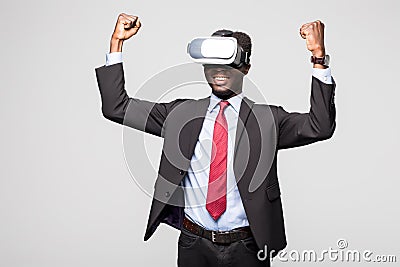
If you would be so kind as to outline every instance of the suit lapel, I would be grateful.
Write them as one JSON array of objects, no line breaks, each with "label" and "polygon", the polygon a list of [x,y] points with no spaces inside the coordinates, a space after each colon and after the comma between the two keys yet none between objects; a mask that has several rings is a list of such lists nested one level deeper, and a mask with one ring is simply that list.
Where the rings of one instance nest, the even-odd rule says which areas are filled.
[{"label": "suit lapel", "polygon": [[191,132],[189,141],[187,145],[187,153],[189,161],[190,161],[192,156],[194,152],[194,149],[198,139],[200,132],[202,128],[203,124],[210,101],[210,96],[205,98],[196,101],[196,106],[194,109],[193,119],[190,122]]},{"label": "suit lapel", "polygon": [[254,102],[246,97],[243,97],[239,113],[239,116],[237,124],[236,134],[235,143],[234,154],[234,158],[236,158],[237,154],[238,145],[242,137],[245,126]]}]

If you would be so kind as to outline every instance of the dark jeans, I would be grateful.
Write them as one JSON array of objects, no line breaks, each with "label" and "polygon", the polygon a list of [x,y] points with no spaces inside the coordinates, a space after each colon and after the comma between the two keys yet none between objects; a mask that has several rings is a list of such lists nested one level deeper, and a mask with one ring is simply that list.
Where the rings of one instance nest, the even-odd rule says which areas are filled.
[{"label": "dark jeans", "polygon": [[270,262],[268,258],[263,261],[258,259],[257,255],[258,249],[253,237],[234,242],[230,244],[217,244],[207,239],[194,234],[185,229],[182,229],[178,241],[178,267],[243,267],[241,266],[250,267],[270,267]]}]

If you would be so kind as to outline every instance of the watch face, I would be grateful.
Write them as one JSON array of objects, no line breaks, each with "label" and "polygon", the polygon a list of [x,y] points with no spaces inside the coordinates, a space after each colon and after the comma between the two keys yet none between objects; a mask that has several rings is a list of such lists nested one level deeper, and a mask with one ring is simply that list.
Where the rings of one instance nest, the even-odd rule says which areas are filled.
[{"label": "watch face", "polygon": [[330,56],[328,55],[325,56],[325,60],[324,64],[325,66],[329,66],[330,60]]}]

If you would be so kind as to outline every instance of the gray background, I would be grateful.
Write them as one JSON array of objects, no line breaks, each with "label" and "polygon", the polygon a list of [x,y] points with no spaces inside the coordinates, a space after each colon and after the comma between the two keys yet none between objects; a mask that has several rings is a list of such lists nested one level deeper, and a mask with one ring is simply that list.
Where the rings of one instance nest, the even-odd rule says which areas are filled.
[{"label": "gray background", "polygon": [[[121,12],[139,15],[143,23],[140,33],[124,44],[124,64],[129,95],[134,95],[139,86],[154,74],[170,66],[189,61],[185,52],[187,42],[194,37],[207,35],[222,27],[247,31],[253,38],[252,68],[249,75],[267,97],[270,103],[283,105],[288,111],[308,111],[311,74],[311,66],[304,40],[299,37],[298,30],[303,23],[320,19],[326,24],[326,48],[332,59],[332,73],[336,81],[337,129],[332,139],[314,145],[280,152],[279,171],[288,239],[288,250],[314,249],[318,251],[334,247],[338,238],[346,238],[350,249],[371,250],[376,254],[395,254],[399,258],[399,195],[398,152],[400,148],[397,104],[399,96],[399,5],[398,1],[231,1],[76,1],[2,1],[0,5],[1,16],[0,113],[1,118],[0,221],[0,266],[145,266],[175,266],[176,260],[178,231],[162,225],[148,242],[142,242],[151,200],[134,183],[125,162],[122,144],[122,126],[109,122],[102,117],[94,68],[103,65],[117,16]],[[161,149],[159,145],[149,156],[157,164]],[[310,263],[275,263],[275,266],[310,266]],[[143,168],[143,176],[154,172]],[[360,264],[339,263],[346,266],[355,266]],[[160,43],[167,51],[159,49]]]}]

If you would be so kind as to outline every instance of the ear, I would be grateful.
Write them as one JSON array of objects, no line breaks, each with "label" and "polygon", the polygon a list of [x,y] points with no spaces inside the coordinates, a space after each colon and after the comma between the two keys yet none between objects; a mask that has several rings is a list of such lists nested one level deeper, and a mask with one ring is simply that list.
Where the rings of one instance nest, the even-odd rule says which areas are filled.
[{"label": "ear", "polygon": [[247,64],[242,67],[242,71],[246,76],[248,74],[250,67],[251,69],[251,64]]}]

